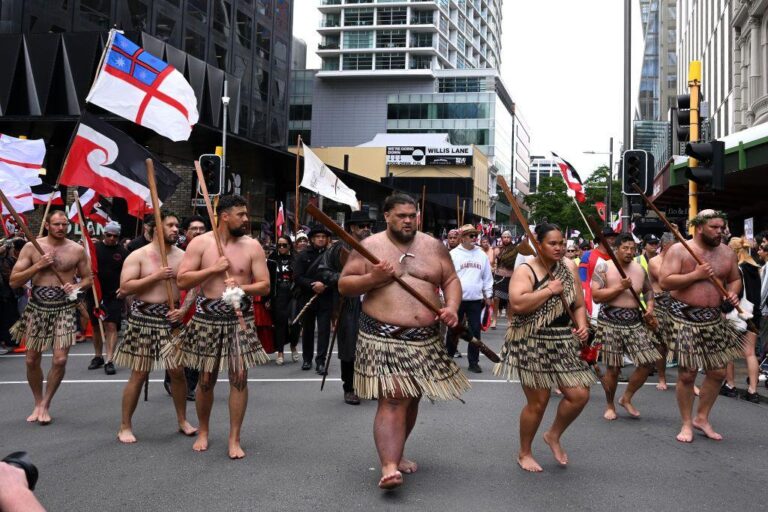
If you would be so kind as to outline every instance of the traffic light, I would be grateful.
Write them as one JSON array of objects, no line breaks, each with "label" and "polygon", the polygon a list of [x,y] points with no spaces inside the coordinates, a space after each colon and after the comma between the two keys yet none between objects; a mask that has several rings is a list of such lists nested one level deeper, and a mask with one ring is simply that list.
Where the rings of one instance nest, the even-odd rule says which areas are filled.
[{"label": "traffic light", "polygon": [[[210,195],[220,195],[222,191],[222,174],[223,176],[221,157],[215,154],[202,154],[199,159],[200,164],[209,196]],[[201,194],[202,192],[198,184],[198,190]]]},{"label": "traffic light", "polygon": [[635,149],[625,151],[622,157],[622,193],[625,195],[639,195],[631,184],[637,184],[645,195],[650,195],[652,186],[652,155],[648,154],[645,150],[639,150]]},{"label": "traffic light", "polygon": [[687,143],[685,149],[685,154],[697,161],[697,165],[688,167],[685,172],[686,178],[699,184],[705,185],[709,185],[713,191],[723,191],[725,187],[724,155],[725,147],[724,141],[714,141],[699,143]]}]

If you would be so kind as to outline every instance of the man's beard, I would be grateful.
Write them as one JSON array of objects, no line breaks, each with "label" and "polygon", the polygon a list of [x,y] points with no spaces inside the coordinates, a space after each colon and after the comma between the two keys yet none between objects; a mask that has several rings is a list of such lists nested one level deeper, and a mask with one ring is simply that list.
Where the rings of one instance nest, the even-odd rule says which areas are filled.
[{"label": "man's beard", "polygon": [[356,235],[358,240],[361,241],[370,236],[371,234],[370,230],[364,229],[366,230],[359,230]]},{"label": "man's beard", "polygon": [[407,243],[413,240],[415,236],[416,232],[412,230],[410,234],[406,234],[401,231],[396,231],[390,228],[390,233],[398,242],[403,243]]},{"label": "man's beard", "polygon": [[247,231],[245,226],[243,226],[239,228],[229,228],[229,232],[231,236],[237,238],[241,237],[245,235]]},{"label": "man's beard", "polygon": [[175,244],[178,242],[179,236],[177,235],[172,235],[170,236],[166,236],[165,239],[165,243],[171,245]]},{"label": "man's beard", "polygon": [[702,241],[707,245],[711,247],[716,247],[720,245],[722,236],[721,238],[720,236],[714,237],[710,237],[702,233],[701,236]]}]

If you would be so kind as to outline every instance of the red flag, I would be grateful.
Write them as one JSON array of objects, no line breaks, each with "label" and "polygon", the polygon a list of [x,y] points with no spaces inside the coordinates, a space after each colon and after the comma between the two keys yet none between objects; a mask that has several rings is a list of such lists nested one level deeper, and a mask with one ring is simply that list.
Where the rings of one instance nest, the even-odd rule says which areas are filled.
[{"label": "red flag", "polygon": [[580,204],[586,201],[586,197],[581,179],[577,172],[571,164],[561,158],[557,154],[552,153],[559,168],[562,176],[569,190],[572,191],[569,195],[573,195]]},{"label": "red flag", "polygon": [[594,205],[600,218],[604,221],[606,220],[606,204],[603,202],[596,202],[595,205]]},{"label": "red flag", "polygon": [[276,220],[276,236],[279,237],[283,236],[284,229],[285,223],[284,211],[282,202],[280,202]]}]

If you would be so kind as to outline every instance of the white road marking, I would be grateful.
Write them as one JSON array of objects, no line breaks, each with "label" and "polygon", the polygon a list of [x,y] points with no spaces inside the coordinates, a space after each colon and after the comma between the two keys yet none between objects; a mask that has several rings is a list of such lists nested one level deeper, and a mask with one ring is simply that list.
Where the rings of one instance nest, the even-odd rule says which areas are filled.
[{"label": "white road marking", "polygon": [[[266,383],[283,382],[322,382],[322,377],[316,378],[249,378],[248,382]],[[127,383],[129,379],[101,379],[103,380],[87,379],[78,380],[64,379],[61,384],[89,384],[120,383]],[[469,383],[490,384],[519,384],[520,380],[513,380],[509,381],[505,380],[487,379],[470,379]],[[0,385],[28,385],[27,381],[0,381]],[[325,382],[341,382],[341,378],[327,378]],[[149,383],[163,383],[164,379],[150,379]],[[645,383],[644,386],[656,386],[656,383]],[[219,379],[218,382],[228,382],[228,379]],[[675,386],[675,383],[668,383],[668,386]],[[626,385],[626,383],[619,383],[619,385]]]}]

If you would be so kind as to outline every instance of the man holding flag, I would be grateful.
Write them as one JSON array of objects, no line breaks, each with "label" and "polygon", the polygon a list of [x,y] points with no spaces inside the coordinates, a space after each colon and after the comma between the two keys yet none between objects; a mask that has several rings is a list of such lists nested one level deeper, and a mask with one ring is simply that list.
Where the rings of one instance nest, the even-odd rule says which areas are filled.
[{"label": "man holding flag", "polygon": [[[64,376],[69,349],[75,342],[77,328],[75,311],[78,303],[78,292],[85,290],[92,285],[84,248],[75,242],[67,239],[68,221],[64,212],[56,210],[50,213],[45,220],[45,227],[48,231],[48,236],[37,239],[45,254],[39,254],[31,243],[25,244],[11,273],[10,284],[13,288],[24,286],[27,281],[32,280],[32,296],[21,318],[12,329],[12,334],[18,343],[24,341],[27,347],[26,358],[27,378],[35,400],[35,406],[27,421],[47,425],[52,421],[49,410],[52,399]],[[41,367],[42,353],[52,347],[53,351],[52,367],[47,376],[47,385],[43,393],[43,375]],[[81,277],[79,288],[74,285],[75,274]],[[64,285],[60,283],[56,274],[62,278]]]}]

